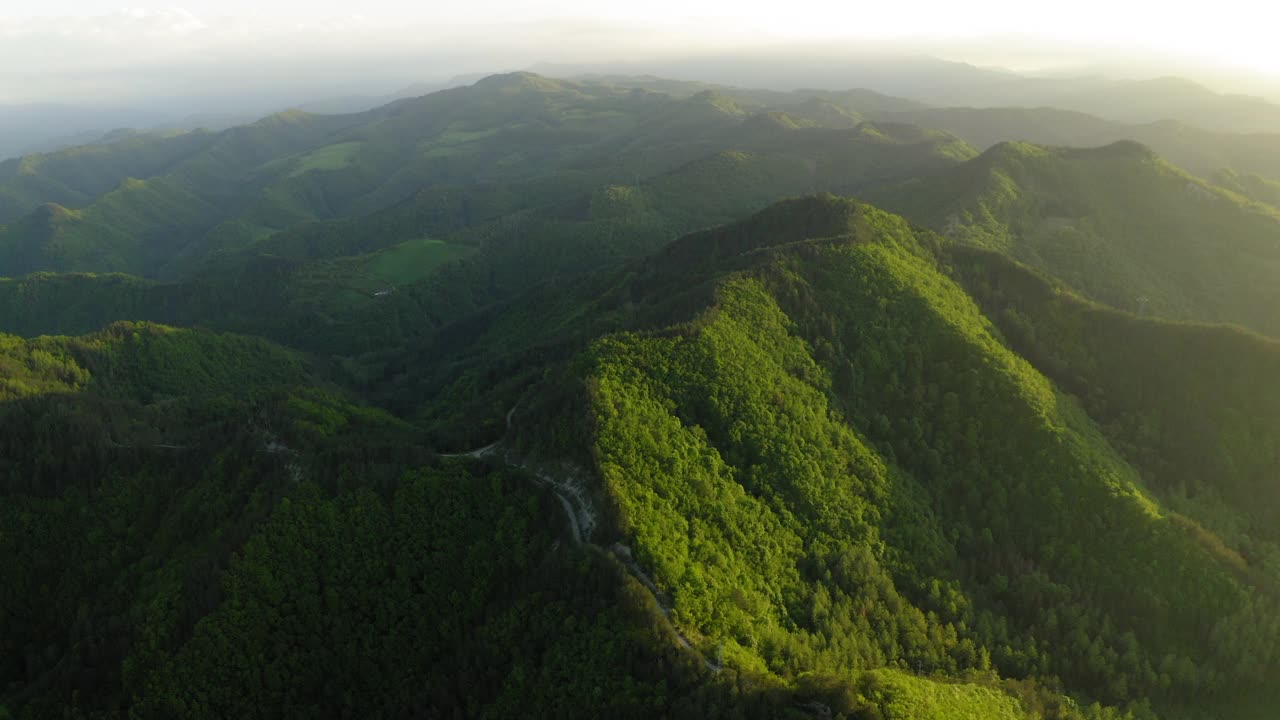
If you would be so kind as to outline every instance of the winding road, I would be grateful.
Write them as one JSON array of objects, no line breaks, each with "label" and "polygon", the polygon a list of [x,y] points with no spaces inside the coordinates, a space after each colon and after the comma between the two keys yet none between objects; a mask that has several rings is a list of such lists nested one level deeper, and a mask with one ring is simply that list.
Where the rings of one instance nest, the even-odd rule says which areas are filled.
[{"label": "winding road", "polygon": [[[454,458],[486,459],[500,454],[502,463],[522,470],[553,491],[564,510],[574,544],[587,547],[619,562],[652,598],[659,612],[681,647],[698,655],[707,669],[714,673],[720,672],[723,666],[718,660],[714,662],[701,653],[671,620],[672,607],[664,601],[661,591],[633,557],[629,548],[618,543],[606,548],[590,541],[597,519],[597,514],[589,496],[582,475],[577,473],[556,476],[542,468],[518,460],[508,451],[502,450],[505,436],[496,441],[477,449],[465,452],[441,454],[441,457]],[[506,414],[506,435],[512,430],[514,414],[521,403],[517,402]]]},{"label": "winding road", "polygon": [[[442,457],[451,458],[464,457],[480,459],[496,451],[502,443],[504,438],[499,439],[489,444],[477,449],[471,451],[460,453],[443,453],[439,455]],[[509,433],[512,428],[513,417],[520,403],[518,402],[511,407],[505,417],[505,430]]]}]

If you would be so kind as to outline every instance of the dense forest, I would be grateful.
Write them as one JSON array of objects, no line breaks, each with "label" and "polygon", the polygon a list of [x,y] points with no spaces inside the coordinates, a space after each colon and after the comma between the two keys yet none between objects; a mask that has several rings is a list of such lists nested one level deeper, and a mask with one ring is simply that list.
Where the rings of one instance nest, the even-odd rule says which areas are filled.
[{"label": "dense forest", "polygon": [[[1217,133],[1192,153],[1187,139],[1052,110],[985,114],[928,107],[864,91],[765,92],[639,77],[562,81],[520,72],[346,116],[288,112],[225,131],[141,135],[0,163],[0,718],[339,717],[643,717],[1080,720],[1270,719],[1280,702],[1280,327],[1276,323],[1280,221],[1266,138]],[[1026,144],[1027,127],[1062,142],[1094,148]]]}]

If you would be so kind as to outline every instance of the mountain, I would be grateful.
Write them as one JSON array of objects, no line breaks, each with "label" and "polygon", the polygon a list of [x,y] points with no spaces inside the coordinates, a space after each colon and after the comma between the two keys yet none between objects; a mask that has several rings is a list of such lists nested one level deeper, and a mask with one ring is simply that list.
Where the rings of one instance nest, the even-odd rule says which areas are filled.
[{"label": "mountain", "polygon": [[[717,287],[713,309],[664,334],[615,337],[592,345],[585,384],[603,511],[675,600],[673,617],[725,644],[724,656],[759,657],[765,668],[787,668],[788,659],[808,656],[842,667],[859,666],[856,650],[842,660],[823,619],[842,617],[841,606],[856,607],[869,579],[838,588],[840,573],[821,559],[859,556],[851,537],[888,545],[880,561],[904,596],[920,598],[926,584],[940,580],[954,595],[929,608],[945,619],[948,608],[970,607],[975,646],[990,648],[993,664],[1008,673],[1022,663],[1116,703],[1131,695],[1159,695],[1158,665],[1167,655],[1207,658],[1187,629],[1206,611],[1245,634],[1258,628],[1253,602],[1274,603],[1266,583],[1228,601],[1243,585],[1212,545],[1169,516],[1079,408],[1004,346],[962,290],[938,272],[935,259],[902,221],[859,206],[807,204],[778,208],[746,225],[688,239],[668,250],[672,258],[754,256],[745,275],[731,276]],[[761,227],[805,227],[800,236],[832,237],[811,218],[825,211],[846,228],[831,239],[778,247],[760,243]],[[1091,671],[1081,635],[1142,648],[1118,665]],[[898,639],[910,665],[947,670],[965,643],[915,656],[902,626]],[[1046,591],[1077,598],[1089,608],[1056,630],[1042,602]],[[981,628],[987,602],[1008,621],[1010,650]],[[1022,631],[1035,636],[1041,660],[1012,649]],[[805,600],[828,571],[835,582],[827,596]],[[1000,568],[1022,564],[1017,582],[1007,586]],[[1205,573],[1187,585],[1165,573]],[[1190,679],[1172,694],[1198,686],[1209,696],[1217,691]],[[874,575],[877,565],[864,555],[860,571]],[[1155,613],[1167,620],[1158,627],[1141,620]],[[1241,656],[1230,652],[1216,657],[1232,666]],[[1161,597],[1160,586],[1182,589]],[[912,576],[926,583],[910,591]]]},{"label": "mountain", "polygon": [[398,474],[387,461],[420,457],[403,425],[318,384],[303,357],[262,340],[121,322],[85,338],[0,339],[0,365],[3,369],[0,421],[6,429],[0,475],[5,500],[0,545],[6,550],[2,653],[4,704],[20,703],[23,715],[44,716],[80,692],[95,696],[93,702],[70,701],[101,712],[128,698],[122,688],[138,688],[130,678],[154,671],[157,649],[189,631],[206,609],[221,602],[221,571],[269,510],[302,481],[325,482],[359,466],[362,479]]},{"label": "mountain", "polygon": [[[990,111],[932,110],[866,91],[751,91],[641,78],[604,78],[574,83],[515,73],[352,115],[322,116],[289,112],[229,131],[132,136],[119,141],[11,161],[0,168],[0,217],[9,227],[0,233],[0,263],[9,276],[38,271],[122,271],[170,280],[190,277],[212,254],[249,248],[270,235],[307,223],[362,218],[418,196],[465,198],[479,186],[521,186],[500,215],[573,198],[598,187],[634,184],[714,153],[728,151],[800,154],[805,163],[827,154],[822,143],[839,143],[839,136],[818,130],[868,130],[864,118],[945,128],[980,145],[1026,134],[1037,140],[1085,145],[1133,135],[1148,139],[1173,160],[1205,175],[1224,169],[1270,177],[1280,174],[1266,136],[1213,135],[1180,125],[1120,126],[1056,111]],[[919,168],[909,164],[853,185],[816,182],[762,198],[766,201],[797,192],[824,190],[854,192]],[[41,204],[51,202],[75,212],[58,214],[66,221],[51,225]],[[808,146],[796,153],[787,131],[808,128]],[[761,206],[758,202],[710,220],[721,223]],[[903,131],[896,128],[886,134],[896,141]],[[539,153],[514,152],[525,147],[541,148]],[[676,227],[667,239],[694,227]],[[491,190],[484,188],[482,202],[492,201]]]},{"label": "mountain", "polygon": [[1046,104],[1101,115],[1122,122],[1138,123],[1172,120],[1220,131],[1253,133],[1262,132],[1274,133],[1280,131],[1280,107],[1261,98],[1239,95],[1217,93],[1203,86],[1182,78],[1164,77],[1136,81],[1118,82],[1081,92],[1056,95]]},{"label": "mountain", "polygon": [[765,89],[757,85],[723,85],[687,80],[676,80],[652,75],[636,76],[621,74],[586,74],[570,77],[573,81],[583,83],[599,83],[619,87],[640,89],[667,94],[676,97],[686,97],[709,91],[732,96],[738,103],[758,109],[791,109],[816,100],[849,110],[872,112],[906,111],[927,108],[925,104],[860,88],[848,89],[831,89],[801,88],[789,91]]},{"label": "mountain", "polygon": [[471,313],[534,288],[649,253],[684,233],[730,221],[783,197],[821,189],[849,192],[954,165],[974,151],[949,136],[908,127],[866,124],[850,130],[779,127],[747,121],[738,133],[727,133],[724,142],[753,149],[721,152],[630,185],[609,185],[556,202],[522,209],[538,199],[537,185],[485,185],[428,190],[371,216],[301,225],[251,244],[240,252],[220,254],[199,272],[181,282],[151,282],[114,274],[35,275],[0,282],[0,329],[25,335],[89,332],[113,320],[128,318],[257,334],[310,350],[358,358],[361,365],[381,366],[390,348],[430,343],[438,331]]},{"label": "mountain", "polygon": [[437,91],[472,83],[484,76],[471,78],[454,78],[445,82],[417,82],[388,94],[374,95],[355,95],[327,98],[299,104],[296,109],[315,114],[350,114],[363,112],[389,104],[398,100],[426,95]]},{"label": "mountain", "polygon": [[1252,434],[1280,422],[1280,399],[1270,378],[1280,371],[1280,342],[1223,326],[1150,321],[1082,300],[1066,288],[1005,257],[975,248],[956,246],[951,255],[959,277],[1016,350],[1061,387],[1078,397],[1114,445],[1141,471],[1149,486],[1173,509],[1210,528],[1227,544],[1221,551],[1241,568],[1275,566],[1279,538],[1274,531],[1279,507],[1273,501],[1273,472],[1278,458],[1273,445]]},{"label": "mountain", "polygon": [[1238,193],[1243,196],[1255,201],[1276,207],[1280,207],[1280,181],[1248,172],[1242,173],[1227,169],[1222,169],[1212,177],[1215,184]]},{"label": "mountain", "polygon": [[1113,122],[1142,124],[1171,119],[1217,132],[1246,133],[1280,133],[1280,106],[1258,97],[1217,92],[1187,79],[1174,77],[1120,78],[1097,75],[1066,77],[1035,76],[918,54],[809,44],[805,47],[777,46],[764,50],[705,53],[698,56],[611,64],[541,65],[532,68],[541,73],[561,77],[589,74],[659,77],[743,87],[759,87],[785,91],[808,87],[835,89],[857,87],[934,106],[985,108],[1010,107],[1050,107],[1096,115]]},{"label": "mountain", "polygon": [[49,103],[45,104],[0,105],[0,161],[28,153],[35,147],[58,141],[69,136],[101,135],[114,128],[129,127],[150,127],[166,121],[165,114],[155,110],[123,107],[87,107]]},{"label": "mountain", "polygon": [[[1203,408],[1172,398],[1146,416],[1146,393],[1172,389],[1218,361],[1232,378],[1267,378],[1280,358],[1276,344],[1226,329],[1176,325],[1112,312],[1043,288],[1047,281],[996,253],[959,246],[872,207],[826,195],[784,202],[738,223],[689,235],[648,256],[528,294],[454,329],[433,346],[456,357],[487,355],[485,363],[434,361],[449,391],[425,399],[419,418],[450,416],[462,406],[506,415],[509,429],[470,459],[424,455],[421,430],[329,390],[298,355],[261,341],[145,325],[118,325],[83,339],[5,340],[6,525],[51,551],[34,559],[10,546],[5,618],[25,618],[5,632],[9,705],[36,716],[59,706],[72,686],[84,712],[211,716],[345,708],[376,714],[459,711],[682,716],[835,713],[857,716],[1056,718],[1266,716],[1279,630],[1271,505],[1243,502],[1274,452],[1267,440],[1279,407],[1269,395],[1235,407],[1247,380]],[[1193,436],[1216,479],[1182,487],[1160,451]],[[1146,364],[1109,340],[1115,323],[1169,367],[1140,388],[1128,383]],[[1191,406],[1233,418],[1231,433],[1195,436]],[[1163,350],[1152,337],[1199,348],[1209,333],[1222,356]],[[505,364],[522,383],[475,384],[476,374]],[[179,466],[200,470],[165,484]],[[1018,321],[1046,335],[1015,334]]]},{"label": "mountain", "polygon": [[1095,149],[1054,149],[1019,143],[1000,144],[964,165],[869,194],[876,202],[961,241],[1001,251],[1064,280],[1070,286],[1115,308],[1173,319],[1236,323],[1276,337],[1280,332],[1271,309],[1280,298],[1268,278],[1280,271],[1280,213],[1186,174],[1137,143],[1123,142]]},{"label": "mountain", "polygon": [[[801,101],[758,112],[742,107],[734,96],[705,90],[680,98],[598,83],[578,85],[527,75],[510,75],[396,104],[359,116],[279,115],[233,131],[147,138],[29,158],[13,164],[0,192],[8,192],[15,210],[38,197],[54,197],[61,207],[30,210],[0,231],[0,268],[12,276],[35,272],[127,272],[171,281],[192,279],[212,257],[225,267],[228,253],[250,258],[265,253],[302,259],[382,251],[401,243],[438,240],[460,255],[484,248],[477,262],[500,263],[520,273],[508,282],[527,284],[530,264],[567,271],[571,253],[579,270],[648,250],[685,232],[734,219],[781,197],[820,190],[854,192],[874,184],[897,181],[971,157],[974,152],[952,137],[895,124],[863,124],[847,106],[863,97],[859,94]],[[321,237],[340,237],[344,247],[320,249]],[[610,233],[608,243],[593,242],[591,232]],[[110,187],[111,172],[130,174]],[[625,196],[627,202],[611,211],[607,204]]]},{"label": "mountain", "polygon": [[145,134],[110,143],[80,147],[50,154],[30,156],[0,163],[0,196],[7,200],[0,210],[0,220],[10,222],[43,202],[57,202],[79,210],[129,178],[198,189],[210,195],[225,196],[267,157],[294,153],[321,143],[323,139],[365,118],[307,116],[297,112],[268,117],[256,123],[217,133],[207,132]]},{"label": "mountain", "polygon": [[[699,102],[656,101],[603,90],[591,96],[572,87],[529,76],[511,76],[399,103],[368,114],[349,116],[321,116],[290,112],[218,134],[194,148],[177,138],[161,151],[167,166],[138,168],[125,148],[111,144],[89,159],[94,168],[108,169],[119,183],[131,176],[142,181],[129,192],[186,192],[217,208],[222,221],[211,227],[198,210],[170,221],[143,222],[123,229],[131,235],[154,235],[165,247],[155,247],[156,256],[124,257],[124,267],[106,267],[72,260],[60,267],[52,258],[30,265],[5,267],[9,275],[45,269],[123,270],[152,275],[177,275],[213,250],[241,245],[301,221],[362,214],[387,206],[430,184],[482,182],[499,176],[508,182],[524,181],[562,168],[588,147],[599,154],[598,145],[645,116],[659,133],[663,123],[708,123],[707,129],[732,122],[734,114]],[[91,213],[99,203],[120,199],[104,196],[105,188],[68,187],[61,172],[79,153],[63,153],[51,158],[28,158],[8,168],[0,194],[11,197],[16,212],[31,212],[37,197]],[[42,240],[10,231],[0,245],[20,249],[27,258],[34,254],[30,246]],[[656,169],[667,163],[658,153],[688,153],[680,144],[672,144],[643,158]],[[700,142],[694,129],[677,124],[664,132],[680,129],[680,142]],[[575,118],[560,115],[571,107],[584,114]],[[573,189],[569,173],[556,181]],[[540,153],[520,154],[527,147],[540,148]],[[605,164],[596,173],[617,173]]]},{"label": "mountain", "polygon": [[[1277,493],[1280,349],[1274,315],[1280,218],[1266,170],[1231,169],[1197,178],[1135,141],[1079,149],[1000,141],[982,151],[926,117],[987,140],[1026,128],[1066,140],[1112,124],[1055,110],[941,111],[862,91],[756,91],[648,78],[557,79],[516,72],[350,115],[280,114],[228,131],[131,135],[1,165],[0,374],[0,718],[326,716],[857,718],[1060,720],[1263,720],[1280,704],[1280,497]],[[1227,139],[1201,157],[1227,157]]]},{"label": "mountain", "polygon": [[1095,116],[1051,108],[938,108],[893,112],[873,112],[868,115],[877,120],[903,122],[948,131],[983,151],[1006,140],[1053,146],[1094,147],[1130,140],[1145,144],[1173,163],[1205,178],[1224,170],[1273,177],[1280,175],[1280,134],[1248,134],[1214,133],[1174,121],[1165,121],[1136,125],[1109,122]]}]

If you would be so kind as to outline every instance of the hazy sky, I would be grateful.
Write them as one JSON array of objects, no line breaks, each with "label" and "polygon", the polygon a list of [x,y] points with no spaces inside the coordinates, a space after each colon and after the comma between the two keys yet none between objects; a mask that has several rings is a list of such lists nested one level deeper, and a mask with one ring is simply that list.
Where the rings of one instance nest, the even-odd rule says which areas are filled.
[{"label": "hazy sky", "polygon": [[1170,2],[1135,2],[1131,0],[1075,0],[1067,4],[1019,0],[916,0],[912,2],[868,2],[812,0],[769,1],[741,0],[645,0],[641,2],[612,2],[597,0],[475,0],[436,2],[375,0],[189,0],[179,4],[141,0],[122,5],[118,0],[43,0],[38,3],[21,3],[22,10],[7,23],[22,28],[25,18],[98,18],[104,27],[120,28],[113,16],[160,17],[159,23],[139,22],[152,32],[165,22],[174,33],[188,34],[214,28],[252,31],[219,18],[258,19],[263,33],[298,27],[306,29],[400,25],[406,22],[483,24],[554,19],[567,19],[636,24],[708,36],[709,40],[778,39],[921,35],[936,36],[972,36],[1015,32],[1069,41],[1133,45],[1177,52],[1280,72],[1280,54],[1275,43],[1269,4],[1258,0],[1216,0],[1210,3]]},{"label": "hazy sky", "polygon": [[[1094,54],[1115,60],[1116,49],[1182,58],[1196,64],[1239,67],[1280,75],[1280,52],[1265,4],[1259,0],[1216,0],[1207,6],[1167,1],[1158,5],[1120,0],[1082,0],[1054,4],[1024,0],[917,0],[913,2],[694,0],[591,1],[575,0],[451,0],[447,2],[364,0],[189,0],[181,5],[141,0],[124,7],[112,0],[42,0],[37,3],[7,3],[0,11],[0,102],[58,99],[66,95],[127,101],[134,97],[179,93],[199,84],[208,92],[236,93],[238,84],[225,73],[242,67],[247,84],[298,77],[300,96],[318,87],[355,88],[373,71],[387,85],[443,77],[458,72],[509,69],[541,61],[630,60],[738,45],[816,40],[867,43],[949,41],[952,56],[983,50],[979,62],[999,62],[1002,48],[971,40],[988,37],[1021,38],[1009,43],[1008,62],[1087,65]],[[1044,53],[1041,41],[1064,50]]]}]

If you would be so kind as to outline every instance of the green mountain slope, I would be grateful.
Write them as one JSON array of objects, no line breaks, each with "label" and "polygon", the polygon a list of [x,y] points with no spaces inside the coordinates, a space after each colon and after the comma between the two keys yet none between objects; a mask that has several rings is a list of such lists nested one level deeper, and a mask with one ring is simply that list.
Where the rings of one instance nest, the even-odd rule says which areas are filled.
[{"label": "green mountain slope", "polygon": [[[955,637],[958,644],[915,649],[905,627],[891,633],[905,666],[954,672],[986,651],[1004,673],[1053,675],[1110,702],[1169,694],[1175,703],[1260,682],[1277,658],[1270,657],[1231,680],[1237,659],[1232,652],[1210,652],[1207,637],[1186,631],[1207,613],[1238,629],[1255,628],[1255,602],[1271,608],[1274,600],[1240,585],[1229,567],[1149,499],[1133,473],[1080,409],[993,337],[975,306],[916,251],[906,226],[867,210],[856,217],[849,238],[782,254],[760,279],[731,280],[720,292],[715,309],[672,337],[621,338],[598,345],[587,377],[595,430],[593,453],[618,530],[673,598],[676,620],[733,656],[782,673],[797,673],[796,657],[840,667],[876,666],[875,651],[838,650],[827,643],[839,634],[825,623],[860,602],[853,588],[827,585],[823,559],[864,553],[861,573],[885,567],[902,592],[946,620],[972,629],[969,651],[962,632],[919,625],[921,638]],[[1194,657],[1205,664],[1197,675],[1164,679],[1160,667],[1180,667]],[[830,592],[831,615],[813,613],[817,588]],[[1167,621],[1158,627],[1137,620],[1157,613]],[[1066,603],[1050,612],[1044,600],[1056,594]]]},{"label": "green mountain slope", "polygon": [[[1137,319],[1063,297],[1002,256],[956,245],[869,206],[825,196],[784,202],[740,223],[689,235],[649,256],[548,286],[448,325],[426,346],[387,347],[382,388],[416,427],[329,390],[300,356],[263,341],[128,323],[82,339],[4,340],[2,424],[6,567],[3,702],[24,715],[43,716],[71,702],[84,713],[143,717],[352,712],[380,716],[426,713],[651,716],[1113,718],[1259,717],[1275,699],[1266,681],[1280,669],[1273,504],[1247,500],[1268,490],[1275,398],[1246,397],[1248,382],[1198,384],[1222,389],[1217,399],[1176,389],[1228,356],[1254,379],[1275,372],[1275,344],[1236,332]],[[486,439],[500,438],[473,462],[435,458],[425,447]],[[1143,355],[1112,347],[1123,332],[1169,367],[1135,386]],[[168,287],[115,276],[85,276],[72,286],[115,283],[143,296]],[[29,295],[66,282],[67,276],[36,276],[18,284]],[[1202,361],[1187,350],[1203,332],[1223,335]],[[1188,410],[1194,403],[1223,432],[1207,440]],[[505,414],[510,430],[491,429],[474,418]],[[30,558],[20,544],[50,549]]]},{"label": "green mountain slope", "polygon": [[555,524],[559,510],[552,498],[510,474],[452,468],[420,470],[405,476],[389,500],[364,490],[330,499],[305,489],[284,500],[232,561],[225,575],[229,599],[197,625],[190,637],[147,682],[134,714],[139,717],[218,717],[256,713],[322,716],[337,712],[384,718],[421,713],[483,716],[646,717],[775,716],[785,705],[764,698],[743,703],[729,683],[705,678],[707,672],[679,653],[646,603],[646,595],[619,565],[600,555],[566,547]]},{"label": "green mountain slope", "polygon": [[1280,343],[1235,328],[1147,321],[1082,300],[1022,266],[988,252],[957,247],[954,261],[965,283],[1016,349],[1059,385],[1077,396],[1115,445],[1142,472],[1146,484],[1171,507],[1210,528],[1227,545],[1220,552],[1251,581],[1271,584],[1280,558],[1279,506],[1275,501],[1277,450],[1270,436],[1280,420],[1280,395],[1273,380],[1280,371]]},{"label": "green mountain slope", "polygon": [[217,223],[221,211],[196,194],[170,183],[127,179],[116,189],[100,197],[93,205],[83,210],[70,210],[58,205],[46,205],[15,224],[0,230],[0,265],[19,275],[37,269],[51,271],[132,271],[143,274],[153,274],[182,250],[185,236],[202,228],[207,230]]},{"label": "green mountain slope", "polygon": [[[447,437],[469,424],[459,406],[476,406],[498,415],[515,402],[513,451],[526,456],[577,459],[563,486],[569,493],[585,469],[602,484],[590,491],[599,545],[623,542],[671,604],[673,621],[702,652],[734,666],[786,677],[884,665],[955,674],[989,665],[1011,678],[1059,678],[1078,699],[1121,704],[1143,698],[1168,717],[1257,713],[1270,701],[1263,679],[1275,670],[1275,575],[1268,562],[1248,562],[1223,544],[1258,515],[1207,502],[1222,523],[1198,523],[1186,502],[1166,490],[1091,398],[1069,397],[1015,354],[945,269],[953,261],[944,242],[914,234],[904,222],[861,206],[819,199],[782,204],[744,224],[692,236],[614,275],[536,294],[441,338],[456,349],[413,366],[443,368],[429,384],[451,386],[425,411]],[[1257,487],[1247,467],[1218,465],[1214,485]],[[569,378],[545,369],[586,345]],[[860,617],[848,608],[895,608],[890,616]],[[1272,417],[1255,414],[1251,432],[1275,427]],[[625,327],[643,332],[591,339]],[[1267,461],[1265,440],[1252,457]],[[1189,448],[1216,447],[1203,438]]]},{"label": "green mountain slope", "polygon": [[54,202],[76,208],[85,207],[100,195],[116,188],[126,178],[148,179],[162,177],[204,188],[211,194],[225,195],[245,174],[267,160],[313,147],[340,130],[376,117],[376,113],[345,116],[322,116],[291,112],[269,117],[256,123],[215,133],[201,131],[165,136],[147,134],[98,145],[91,145],[7,161],[0,165],[0,195],[7,202],[0,206],[0,223],[10,222],[43,203]]},{"label": "green mountain slope", "polygon": [[[172,279],[190,275],[211,252],[245,247],[268,235],[311,221],[357,217],[378,213],[424,191],[437,199],[453,193],[470,206],[476,186],[536,184],[541,192],[516,194],[517,208],[562,201],[603,186],[638,183],[702,157],[729,150],[756,152],[752,131],[810,128],[849,129],[868,116],[940,127],[984,147],[999,140],[1022,139],[1053,143],[1094,144],[1130,137],[1147,142],[1174,161],[1204,175],[1224,168],[1271,177],[1279,175],[1270,137],[1209,134],[1173,122],[1131,127],[1111,125],[1087,116],[1050,110],[932,110],[864,91],[831,92],[808,90],[783,93],[626,78],[569,82],[518,72],[354,115],[320,116],[293,111],[219,133],[196,132],[165,137],[148,135],[16,160],[0,165],[0,221],[11,226],[0,238],[0,272],[13,276],[34,271],[123,271]],[[86,213],[51,244],[40,227],[39,206],[50,202]],[[806,190],[850,190],[814,182]],[[151,215],[135,211],[144,206],[163,209]],[[492,196],[482,189],[480,203]]]},{"label": "green mountain slope", "polygon": [[[905,126],[864,124],[848,130],[763,126],[748,122],[721,141],[753,149],[717,153],[631,185],[608,185],[557,203],[556,175],[548,181],[426,190],[406,201],[368,217],[308,224],[260,240],[237,253],[220,253],[189,280],[159,285],[113,277],[36,275],[0,283],[0,328],[22,335],[87,332],[117,319],[138,319],[253,333],[326,354],[362,356],[428,343],[438,330],[470,313],[539,285],[640,256],[689,231],[726,222],[785,197],[821,188],[847,192],[952,166],[973,152],[951,136]],[[94,210],[83,210],[70,229],[60,228],[60,240],[92,225],[79,219]],[[409,251],[414,248],[433,250],[428,256]],[[114,247],[126,247],[128,239],[115,239]]]},{"label": "green mountain slope", "polygon": [[1274,210],[1194,178],[1168,164],[1140,145],[1126,142],[1089,150],[1051,149],[1014,143],[998,145],[966,165],[868,195],[878,203],[963,242],[1003,251],[1032,266],[1046,270],[1091,297],[1118,308],[1175,319],[1236,323],[1273,335],[1280,334],[1273,309],[1280,296],[1272,279],[1280,270],[1280,220]]},{"label": "green mountain slope", "polygon": [[365,490],[399,477],[403,467],[425,461],[407,428],[385,414],[358,406],[318,384],[298,355],[263,341],[145,325],[119,324],[84,338],[3,339],[0,423],[4,428],[0,478],[4,589],[0,591],[0,648],[3,703],[20,705],[25,716],[116,714],[156,669],[167,651],[181,644],[199,619],[223,601],[222,575],[232,556],[285,495],[298,491],[299,482],[341,490],[357,476]]},{"label": "green mountain slope", "polygon": [[[218,717],[245,713],[326,715],[336,711],[388,717],[418,712],[596,717],[602,708],[621,717],[780,717],[793,712],[793,694],[768,683],[739,684],[735,673],[711,673],[677,645],[652,597],[619,561],[597,550],[569,545],[554,496],[515,473],[441,464],[419,449],[415,433],[387,416],[317,390],[297,356],[259,341],[144,325],[120,324],[89,337],[0,340],[0,423],[4,428],[0,546],[5,552],[0,698],[22,718],[66,714],[101,717]],[[881,693],[914,701],[887,678]],[[956,690],[981,702],[982,690]]]},{"label": "green mountain slope", "polygon": [[635,183],[605,185],[566,200],[528,209],[514,209],[511,197],[549,197],[542,185],[486,186],[458,193],[461,203],[437,192],[423,192],[413,199],[369,218],[307,225],[266,238],[247,248],[244,257],[265,254],[310,258],[368,252],[421,237],[435,237],[452,246],[478,249],[450,280],[437,282],[422,303],[456,305],[460,296],[474,308],[515,294],[536,284],[642,255],[689,231],[726,222],[756,210],[780,198],[820,189],[847,192],[950,166],[972,155],[972,150],[950,136],[900,126],[878,127],[868,124],[844,131],[761,124],[758,116],[724,137],[724,143],[743,149],[719,152]]},{"label": "green mountain slope", "polygon": [[1252,200],[1276,207],[1280,207],[1280,182],[1254,173],[1241,173],[1229,170],[1223,170],[1214,174],[1212,179],[1215,184],[1238,193]]},{"label": "green mountain slope", "polygon": [[[1061,140],[1115,128],[1055,111],[937,111],[869,93],[767,93],[634,77],[559,81],[519,72],[346,117],[287,112],[231,131],[124,140],[0,164],[0,276],[0,343],[0,718],[301,716],[1010,718],[1043,720],[1270,719],[1280,670],[1280,447],[1279,324],[1280,224],[1264,147],[1249,167],[1242,146],[1157,123],[1188,156],[1238,169],[1199,180],[1134,142],[1080,150],[1001,142],[980,155],[957,134],[893,120],[931,116],[984,142],[1027,127]],[[901,216],[825,191],[873,199]]]},{"label": "green mountain slope", "polygon": [[433,310],[439,315],[424,315],[429,309],[415,294],[392,291],[380,296],[397,279],[378,266],[398,250],[394,248],[386,253],[313,263],[268,258],[207,278],[181,283],[159,283],[121,274],[40,274],[0,280],[0,326],[8,332],[28,336],[57,333],[84,333],[125,317],[182,326],[196,326],[258,335],[329,356],[344,356],[392,346],[396,342],[421,335],[448,319],[446,307]]},{"label": "green mountain slope", "polygon": [[[0,272],[12,276],[38,271],[126,272],[167,279],[189,277],[211,253],[245,248],[269,236],[307,223],[401,212],[405,203],[430,202],[437,219],[474,225],[508,214],[564,202],[609,185],[636,185],[726,151],[801,154],[811,182],[789,182],[800,191],[843,190],[831,175],[860,176],[861,182],[902,179],[915,161],[908,157],[900,164],[880,153],[881,168],[839,169],[857,139],[819,131],[830,126],[851,132],[859,117],[850,106],[909,107],[857,93],[765,93],[777,106],[711,89],[671,96],[625,85],[559,81],[524,73],[488,77],[474,85],[405,100],[359,115],[317,116],[291,111],[217,134],[199,133],[164,139],[139,139],[23,159],[0,175],[0,196],[32,199],[29,216],[0,214],[10,227],[0,236]],[[45,232],[36,202],[58,202],[78,212],[76,224]],[[880,128],[885,143],[925,142],[925,135],[908,140],[901,129]],[[940,146],[950,142],[949,157],[964,158],[971,153],[954,140],[936,134],[930,139]],[[775,192],[732,215],[718,214],[712,222],[722,222],[782,196]],[[438,229],[420,229],[407,239],[438,236]],[[679,227],[667,239],[691,228]]]},{"label": "green mountain slope", "polygon": [[[260,191],[264,181],[253,174],[257,166],[273,158],[323,143],[331,135],[366,118],[362,116],[309,116],[299,113],[285,113],[208,137],[202,132],[165,139],[133,138],[98,148],[75,148],[47,157],[22,158],[8,180],[0,184],[0,196],[16,194],[30,197],[32,208],[40,202],[63,201],[74,209],[68,215],[76,221],[50,227],[46,219],[48,205],[12,219],[0,235],[0,271],[12,276],[39,270],[105,271],[124,270],[152,275],[162,274],[167,266],[184,264],[186,255],[202,255],[199,242],[216,224],[238,213]],[[75,177],[82,185],[72,193],[55,190]],[[140,143],[145,152],[134,150]]]},{"label": "green mountain slope", "polygon": [[0,164],[0,224],[15,220],[41,204],[52,202],[71,207],[80,207],[113,188],[125,177],[150,177],[161,174],[169,168],[212,144],[217,139],[214,133],[194,132],[167,137],[150,134],[134,136],[122,141],[79,147],[59,152],[8,160]]}]

